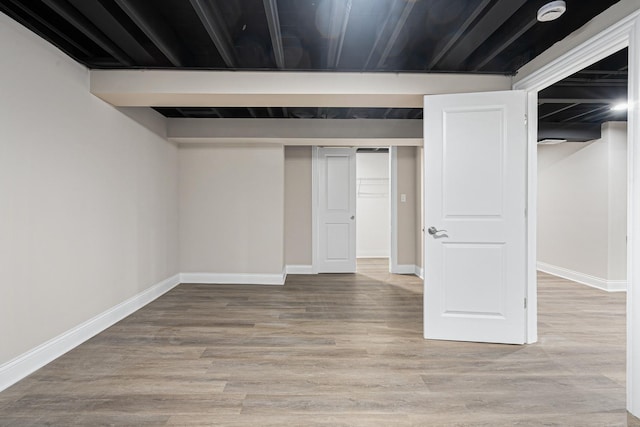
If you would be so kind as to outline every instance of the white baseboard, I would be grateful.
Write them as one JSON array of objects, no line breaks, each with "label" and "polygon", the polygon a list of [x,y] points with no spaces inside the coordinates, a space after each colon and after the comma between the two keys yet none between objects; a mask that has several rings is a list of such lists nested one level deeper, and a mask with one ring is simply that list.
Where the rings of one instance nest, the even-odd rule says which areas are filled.
[{"label": "white baseboard", "polygon": [[414,274],[421,279],[425,280],[424,279],[424,273],[423,268],[416,265]]},{"label": "white baseboard", "polygon": [[128,316],[170,290],[180,283],[179,275],[175,275],[153,286],[62,334],[44,343],[0,366],[0,391],[4,390],[42,367]]},{"label": "white baseboard", "polygon": [[391,268],[391,273],[394,274],[415,274],[416,270],[416,266],[414,265],[393,265]]},{"label": "white baseboard", "polygon": [[287,264],[286,269],[287,274],[317,274],[313,269],[313,265],[288,265]]},{"label": "white baseboard", "polygon": [[623,280],[608,280],[583,273],[541,262],[537,262],[537,269],[540,271],[563,278],[595,288],[610,292],[625,292],[627,288],[627,282]]},{"label": "white baseboard", "polygon": [[213,284],[241,284],[264,285],[284,285],[287,273],[285,268],[282,273],[278,274],[228,273],[180,273],[180,283]]}]

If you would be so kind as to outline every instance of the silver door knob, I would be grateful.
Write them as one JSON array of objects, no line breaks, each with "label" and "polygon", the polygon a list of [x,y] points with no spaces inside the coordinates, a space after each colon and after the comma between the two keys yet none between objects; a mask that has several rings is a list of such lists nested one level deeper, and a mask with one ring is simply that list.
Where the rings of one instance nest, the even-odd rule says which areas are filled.
[{"label": "silver door knob", "polygon": [[355,216],[353,215],[349,218],[352,220],[356,219],[355,218]]},{"label": "silver door knob", "polygon": [[429,230],[427,230],[430,235],[434,235],[438,233],[445,232],[447,232],[447,230],[439,230],[432,226],[427,229]]}]

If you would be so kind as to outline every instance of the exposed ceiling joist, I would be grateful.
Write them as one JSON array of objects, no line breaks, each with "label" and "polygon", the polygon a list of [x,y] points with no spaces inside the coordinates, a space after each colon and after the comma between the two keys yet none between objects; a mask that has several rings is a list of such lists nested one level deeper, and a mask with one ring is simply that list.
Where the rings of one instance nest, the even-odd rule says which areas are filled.
[{"label": "exposed ceiling joist", "polygon": [[[110,1],[104,0],[99,0],[91,2],[84,0],[67,0],[77,9],[90,20],[110,39],[119,46],[137,63],[149,65],[155,65],[156,61],[150,53],[144,47],[138,37],[133,36],[122,22],[122,13],[117,5]],[[116,16],[115,11],[120,12],[120,16]]]},{"label": "exposed ceiling joist", "polygon": [[618,120],[626,121],[626,112],[621,112],[613,111],[609,108],[602,109],[604,110],[593,112],[588,115],[584,116],[584,120],[588,122],[596,122]]},{"label": "exposed ceiling joist", "polygon": [[432,59],[425,69],[427,71],[432,70],[433,68],[460,38],[467,30],[470,26],[486,8],[490,4],[492,0],[484,0],[480,3],[479,3],[462,25],[458,29],[448,40],[448,41],[439,48],[433,55]]},{"label": "exposed ceiling joist", "polygon": [[175,109],[184,117],[187,118],[191,117],[191,114],[184,109],[179,107]]},{"label": "exposed ceiling joist", "polygon": [[574,103],[579,104],[598,104],[609,103],[613,100],[610,98],[540,98],[538,101],[539,104],[570,104]]},{"label": "exposed ceiling joist", "polygon": [[344,3],[338,0],[333,0],[332,5],[332,18],[331,23],[332,27],[331,32],[332,36],[329,40],[329,44],[327,54],[327,68],[334,69],[339,66],[343,46],[352,6],[352,0],[348,0]]},{"label": "exposed ceiling joist", "polygon": [[[375,54],[379,49],[384,37],[388,34],[389,28],[393,20],[397,14],[398,9],[403,6],[403,0],[396,0],[390,7],[386,17],[383,24],[377,32],[376,38],[370,50],[366,60],[362,68],[364,70],[368,69],[371,62]],[[398,18],[399,20],[402,14],[401,11]],[[383,49],[386,49],[387,43]],[[395,23],[399,22],[397,19]],[[404,7],[401,9],[404,10]]]},{"label": "exposed ceiling joist", "polygon": [[184,51],[178,39],[167,24],[155,13],[153,4],[138,1],[134,3],[132,0],[114,0],[129,17],[144,33],[151,41],[174,66],[180,67],[185,66],[189,62],[185,56]]},{"label": "exposed ceiling joist", "polygon": [[83,33],[106,52],[114,58],[124,65],[133,65],[134,61],[127,54],[100,31],[95,25],[68,3],[58,0],[41,0],[50,8]]},{"label": "exposed ceiling joist", "polygon": [[610,99],[608,100],[619,98],[623,99],[627,97],[627,85],[611,86],[606,87],[600,86],[568,85],[556,84],[540,92],[539,99],[582,99],[586,100],[601,99]]},{"label": "exposed ceiling joist", "polygon": [[285,60],[282,40],[280,23],[279,18],[277,4],[277,0],[263,0],[271,41],[276,66],[280,69],[285,69]]},{"label": "exposed ceiling joist", "polygon": [[[68,43],[79,52],[87,56],[89,55],[89,52],[82,46],[55,26],[50,23],[32,8],[16,0],[9,0],[13,5],[36,20],[41,25],[57,37]],[[38,32],[38,29],[33,25],[27,24],[33,32]]]},{"label": "exposed ceiling joist", "polygon": [[628,71],[624,70],[617,71],[607,70],[597,70],[583,69],[585,70],[578,71],[577,74],[596,75],[622,75],[626,76],[628,75]]},{"label": "exposed ceiling joist", "polygon": [[537,19],[529,19],[526,23],[520,26],[511,34],[504,39],[502,43],[493,48],[488,52],[483,52],[483,59],[476,64],[469,67],[473,70],[476,71],[480,70],[493,60],[497,56],[510,46],[537,23]]},{"label": "exposed ceiling joist", "polygon": [[581,104],[578,103],[573,103],[566,106],[556,109],[546,114],[539,116],[538,119],[541,120],[545,119],[561,112],[568,110],[577,106]]},{"label": "exposed ceiling joist", "polygon": [[596,107],[589,110],[562,120],[561,122],[564,123],[571,122],[577,119],[594,113],[599,112],[606,110],[610,110],[610,106],[609,105],[605,105],[605,106]]},{"label": "exposed ceiling joist", "polygon": [[228,33],[226,26],[221,20],[222,14],[216,7],[215,2],[202,0],[189,0],[192,6],[199,18],[208,34],[225,63],[228,68],[237,68],[237,63],[231,41],[231,37]]},{"label": "exposed ceiling joist", "polygon": [[379,68],[383,67],[391,51],[397,40],[400,33],[404,27],[409,16],[415,4],[415,1],[407,1],[405,4],[401,14],[397,21],[381,55],[379,59],[376,67]]},{"label": "exposed ceiling joist", "polygon": [[499,0],[480,19],[477,24],[470,29],[463,37],[436,65],[438,69],[447,70],[455,70],[470,56],[502,25],[527,1],[525,0]]},{"label": "exposed ceiling joist", "polygon": [[613,78],[568,78],[560,82],[558,82],[557,87],[565,87],[569,86],[578,87],[608,87],[612,86],[627,87],[627,79]]}]

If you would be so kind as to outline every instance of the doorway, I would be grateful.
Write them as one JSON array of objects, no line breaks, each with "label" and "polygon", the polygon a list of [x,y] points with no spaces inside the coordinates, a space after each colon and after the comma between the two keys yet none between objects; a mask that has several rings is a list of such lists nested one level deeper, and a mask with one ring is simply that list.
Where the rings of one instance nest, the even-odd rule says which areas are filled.
[{"label": "doorway", "polygon": [[585,68],[539,92],[538,107],[538,139],[537,154],[538,174],[537,227],[538,232],[537,269],[544,272],[606,291],[626,291],[627,179],[627,114],[626,105],[627,91],[628,49],[623,49]]},{"label": "doorway", "polygon": [[[422,223],[421,219],[422,193],[422,152],[421,147],[409,146],[380,147],[388,150],[388,191],[389,203],[388,220],[390,224],[388,231],[389,240],[388,271],[393,274],[414,274],[421,277],[422,267],[422,252],[421,245]],[[320,258],[328,256],[327,250],[329,246],[321,240],[328,237],[328,231],[323,224],[324,218],[322,202],[328,199],[320,193],[326,190],[327,177],[322,175],[328,170],[323,163],[325,158],[323,152],[335,150],[353,154],[353,162],[355,170],[356,148],[332,147],[314,147],[312,153],[312,250],[313,272],[347,272],[343,270],[327,268],[327,264]],[[364,196],[378,196],[385,192],[381,187],[386,184],[385,178],[378,180],[362,181],[360,189]],[[353,253],[353,267],[349,272],[356,272],[356,235],[354,230],[353,247],[348,248],[338,244],[336,252],[346,260]],[[353,197],[353,211],[348,217],[354,216],[354,224],[358,223],[355,210],[357,184],[355,172],[353,183],[343,185],[352,190],[343,192],[344,197]],[[382,154],[372,154],[377,157]],[[348,226],[341,226],[346,230]],[[343,243],[348,239],[342,239]],[[342,174],[346,177],[347,173]]]},{"label": "doorway", "polygon": [[356,251],[357,264],[356,271],[360,270],[363,264],[375,263],[381,265],[386,262],[388,266],[391,250],[391,229],[390,188],[390,159],[389,148],[384,147],[376,148],[357,148],[356,153]]},{"label": "doorway", "polygon": [[[624,48],[629,47],[629,78],[628,103],[635,110],[640,99],[640,46],[637,30],[640,23],[640,11],[635,11],[618,20],[603,23],[594,23],[586,33],[594,34],[589,38],[584,38],[582,42],[567,46],[557,46],[557,58],[541,66],[535,71],[517,81],[513,87],[527,91],[529,117],[528,132],[528,204],[529,208],[527,229],[528,297],[532,304],[527,314],[528,320],[527,342],[532,343],[538,341],[537,321],[536,240],[537,168],[537,114],[538,92],[572,74]],[[637,416],[640,412],[640,367],[640,324],[636,309],[640,304],[640,294],[637,290],[637,277],[640,277],[640,261],[635,253],[640,247],[640,217],[637,213],[640,203],[640,195],[637,191],[640,187],[640,159],[637,155],[640,138],[640,122],[636,114],[629,114],[628,127],[628,179],[627,238],[627,376],[627,410]]]}]

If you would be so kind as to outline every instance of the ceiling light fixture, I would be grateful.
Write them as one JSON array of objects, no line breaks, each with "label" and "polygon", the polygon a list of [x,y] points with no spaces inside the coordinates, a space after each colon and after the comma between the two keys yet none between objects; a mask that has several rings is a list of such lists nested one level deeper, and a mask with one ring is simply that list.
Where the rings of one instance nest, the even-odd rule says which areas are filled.
[{"label": "ceiling light fixture", "polygon": [[547,22],[552,21],[560,17],[566,10],[566,5],[565,1],[553,1],[544,5],[538,10],[537,15],[537,20],[541,22]]},{"label": "ceiling light fixture", "polygon": [[628,103],[626,102],[623,102],[616,104],[611,107],[611,111],[624,111],[628,110]]}]

